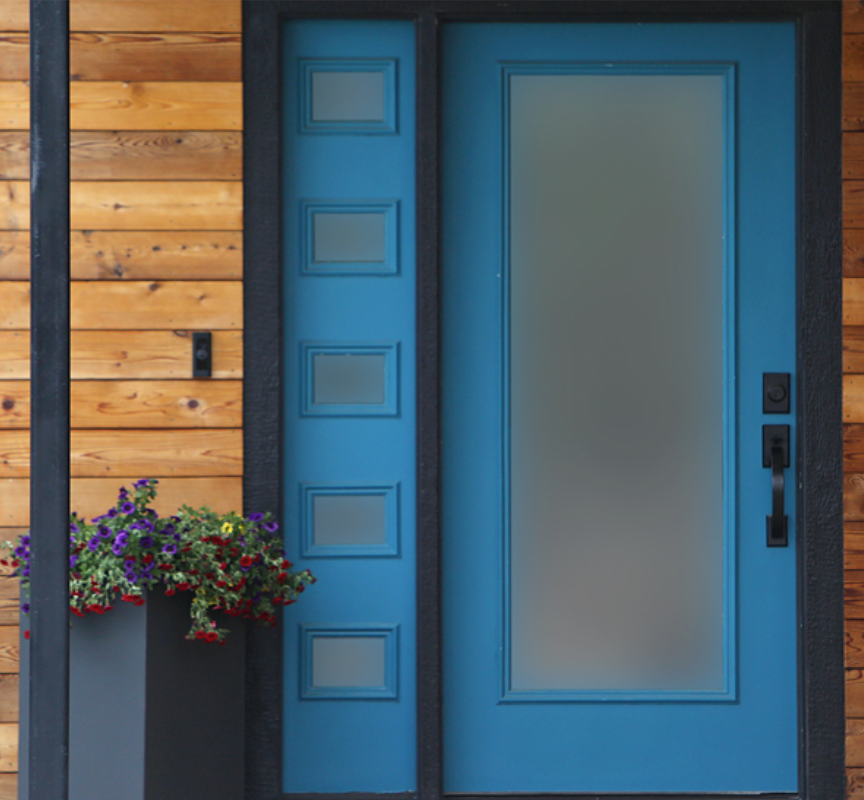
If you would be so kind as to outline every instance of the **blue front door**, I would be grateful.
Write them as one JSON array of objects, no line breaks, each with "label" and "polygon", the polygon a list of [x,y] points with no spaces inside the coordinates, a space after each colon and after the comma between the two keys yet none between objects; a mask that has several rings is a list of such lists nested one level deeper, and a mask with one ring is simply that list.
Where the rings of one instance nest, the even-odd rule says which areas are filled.
[{"label": "blue front door", "polygon": [[[763,462],[763,425],[791,425],[794,411],[763,414],[763,374],[795,372],[795,34],[793,24],[449,24],[443,33],[443,410],[444,790],[456,793],[796,792],[798,769],[794,492],[786,491],[789,546],[769,547],[766,516],[772,513],[772,472]],[[785,472],[786,487],[796,486],[792,468]]]}]

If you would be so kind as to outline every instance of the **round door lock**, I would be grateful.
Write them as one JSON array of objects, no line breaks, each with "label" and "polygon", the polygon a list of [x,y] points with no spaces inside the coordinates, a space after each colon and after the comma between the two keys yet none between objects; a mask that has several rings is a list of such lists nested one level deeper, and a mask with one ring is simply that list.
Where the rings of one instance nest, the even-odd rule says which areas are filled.
[{"label": "round door lock", "polygon": [[770,400],[775,403],[781,402],[786,399],[787,393],[786,388],[779,384],[773,384],[768,390],[767,395]]}]

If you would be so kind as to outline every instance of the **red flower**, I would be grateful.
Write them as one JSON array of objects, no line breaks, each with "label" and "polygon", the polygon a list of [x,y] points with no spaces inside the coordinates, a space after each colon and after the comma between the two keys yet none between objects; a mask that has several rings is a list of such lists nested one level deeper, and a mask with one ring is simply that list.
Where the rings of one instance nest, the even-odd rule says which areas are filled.
[{"label": "red flower", "polygon": [[142,559],[142,560],[145,564],[149,563],[154,560],[153,559],[153,555],[148,553],[149,554],[144,555]]},{"label": "red flower", "polygon": [[31,639],[30,638],[30,631],[28,630],[24,632],[24,638],[27,640]]},{"label": "red flower", "polygon": [[219,588],[226,586],[226,582],[223,580],[219,580],[218,582],[217,580],[215,585]]},{"label": "red flower", "polygon": [[213,580],[215,577],[214,573],[210,572],[208,572],[205,577],[209,580]]},{"label": "red flower", "polygon": [[167,596],[171,596],[175,594],[175,590],[173,589],[166,589],[165,594]]},{"label": "red flower", "polygon": [[133,604],[136,600],[136,596],[131,594],[123,594],[122,596],[122,600],[126,602],[133,602]]},{"label": "red flower", "polygon": [[286,559],[284,559],[281,564],[281,568],[284,570],[290,569],[292,565],[292,563]]},{"label": "red flower", "polygon": [[181,582],[177,584],[177,589],[180,591],[185,591],[189,589],[191,585],[187,582]]},{"label": "red flower", "polygon": [[134,602],[135,607],[136,606],[140,606],[144,604],[145,604],[145,600],[143,596],[139,596]]},{"label": "red flower", "polygon": [[241,566],[247,567],[251,565],[253,560],[251,557],[247,556],[243,556],[240,561]]},{"label": "red flower", "polygon": [[84,613],[79,609],[73,606],[70,606],[70,611],[77,616],[82,617],[84,616]]},{"label": "red flower", "polygon": [[194,569],[188,571],[188,574],[193,575],[198,575],[199,573],[199,571]]},{"label": "red flower", "polygon": [[198,630],[200,631],[196,631],[196,635],[195,633],[196,638],[200,640],[205,638],[206,634],[204,631]]},{"label": "red flower", "polygon": [[159,569],[164,570],[168,570],[172,569],[172,565],[168,563],[163,563],[159,564]]},{"label": "red flower", "polygon": [[206,633],[205,637],[208,642],[213,642],[218,640],[218,635],[215,631],[211,631]]},{"label": "red flower", "polygon": [[219,566],[222,571],[226,570],[228,565],[226,564],[228,563],[220,563]]}]

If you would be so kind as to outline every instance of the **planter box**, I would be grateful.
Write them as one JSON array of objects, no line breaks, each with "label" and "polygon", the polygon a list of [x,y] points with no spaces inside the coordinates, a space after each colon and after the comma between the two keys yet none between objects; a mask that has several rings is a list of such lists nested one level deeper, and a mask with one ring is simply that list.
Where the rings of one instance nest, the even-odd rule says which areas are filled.
[{"label": "planter box", "polygon": [[[184,639],[189,627],[189,596],[166,597],[158,590],[140,607],[120,601],[104,616],[72,617],[70,664],[70,800],[238,800],[243,797],[244,665],[245,630],[242,623],[231,619],[231,632],[224,646]],[[26,800],[28,787],[29,644],[22,636],[19,774],[19,799]]]}]

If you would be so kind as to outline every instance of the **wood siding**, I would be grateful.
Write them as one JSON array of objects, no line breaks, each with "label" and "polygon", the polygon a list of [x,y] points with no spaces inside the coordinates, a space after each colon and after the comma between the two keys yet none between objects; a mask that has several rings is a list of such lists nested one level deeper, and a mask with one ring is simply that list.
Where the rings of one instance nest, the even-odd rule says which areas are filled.
[{"label": "wood siding", "polygon": [[[113,504],[118,487],[142,476],[161,478],[157,509],[167,514],[184,502],[226,510],[242,508],[242,207],[241,0],[71,0],[72,238],[72,508],[91,517]],[[26,529],[29,522],[29,209],[28,0],[0,0],[0,542]],[[16,797],[18,693],[18,606],[16,581],[0,575],[0,800]],[[213,331],[213,379],[192,380],[192,332]]]}]

